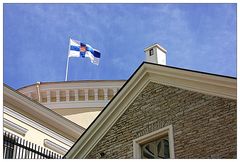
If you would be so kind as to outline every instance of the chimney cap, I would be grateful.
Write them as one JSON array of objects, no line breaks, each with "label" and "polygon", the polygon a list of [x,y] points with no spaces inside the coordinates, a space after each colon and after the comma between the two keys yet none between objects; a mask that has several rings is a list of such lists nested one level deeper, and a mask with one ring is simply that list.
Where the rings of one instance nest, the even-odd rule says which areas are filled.
[{"label": "chimney cap", "polygon": [[157,43],[154,44],[144,49],[144,52],[146,52],[146,51],[151,49],[155,47],[156,47],[162,51],[162,52],[167,53],[167,50],[162,47]]}]

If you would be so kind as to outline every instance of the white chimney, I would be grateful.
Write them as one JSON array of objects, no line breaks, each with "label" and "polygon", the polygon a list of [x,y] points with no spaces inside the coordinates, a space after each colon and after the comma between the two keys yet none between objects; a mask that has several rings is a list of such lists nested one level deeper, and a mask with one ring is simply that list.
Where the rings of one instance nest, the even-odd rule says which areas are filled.
[{"label": "white chimney", "polygon": [[166,53],[167,53],[166,49],[165,49],[158,44],[155,44],[151,46],[144,49],[144,51],[146,55],[146,61],[148,62],[164,65],[166,65]]}]

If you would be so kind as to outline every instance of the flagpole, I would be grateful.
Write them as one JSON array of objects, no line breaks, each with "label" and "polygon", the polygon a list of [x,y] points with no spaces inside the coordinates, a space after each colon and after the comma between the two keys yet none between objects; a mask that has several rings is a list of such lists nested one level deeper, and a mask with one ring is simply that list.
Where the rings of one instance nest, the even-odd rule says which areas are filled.
[{"label": "flagpole", "polygon": [[68,75],[68,69],[69,61],[69,57],[70,43],[70,38],[69,41],[69,47],[68,52],[67,61],[66,70],[65,81],[67,81]]},{"label": "flagpole", "polygon": [[65,81],[67,81],[68,75],[68,68],[69,60],[69,56],[67,60],[66,70]]}]

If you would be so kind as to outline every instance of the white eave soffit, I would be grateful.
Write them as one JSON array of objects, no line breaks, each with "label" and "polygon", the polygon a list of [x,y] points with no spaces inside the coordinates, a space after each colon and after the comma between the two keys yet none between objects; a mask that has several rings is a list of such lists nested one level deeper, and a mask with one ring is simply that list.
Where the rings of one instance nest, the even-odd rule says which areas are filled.
[{"label": "white eave soffit", "polygon": [[167,85],[184,89],[201,93],[217,96],[232,99],[236,99],[237,97],[237,83],[236,79],[220,76],[219,76],[197,72],[189,71],[182,69],[175,69],[170,67],[166,67],[157,65],[145,64],[144,69],[146,70],[144,70],[149,76],[149,81],[165,85]]}]

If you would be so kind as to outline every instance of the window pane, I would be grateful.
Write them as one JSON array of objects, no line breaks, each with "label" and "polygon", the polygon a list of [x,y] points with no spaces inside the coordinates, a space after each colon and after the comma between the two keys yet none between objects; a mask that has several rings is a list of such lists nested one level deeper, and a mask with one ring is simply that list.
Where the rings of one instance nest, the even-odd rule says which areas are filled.
[{"label": "window pane", "polygon": [[164,140],[164,158],[170,158],[169,147],[169,141],[165,139]]},{"label": "window pane", "polygon": [[141,148],[141,155],[142,153],[141,157],[144,158],[151,159],[155,158],[159,158],[163,159],[170,158],[169,149],[169,144],[168,137],[163,137],[154,141],[152,141],[142,145]]},{"label": "window pane", "polygon": [[150,49],[149,54],[151,57],[153,54],[153,49]]}]

